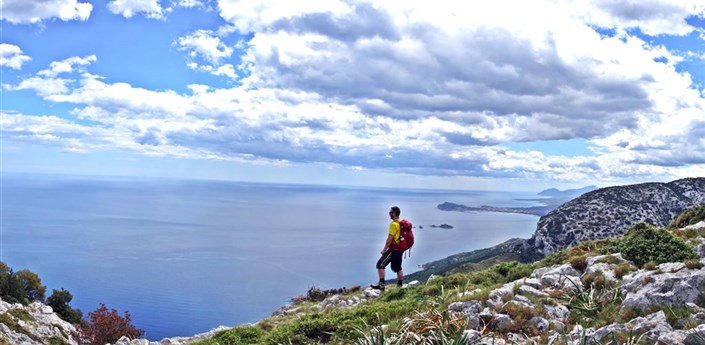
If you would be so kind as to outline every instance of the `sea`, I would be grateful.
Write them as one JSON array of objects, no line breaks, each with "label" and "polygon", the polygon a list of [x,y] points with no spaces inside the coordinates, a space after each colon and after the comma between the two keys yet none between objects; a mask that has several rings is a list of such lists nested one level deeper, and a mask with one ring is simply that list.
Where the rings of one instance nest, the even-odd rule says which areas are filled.
[{"label": "sea", "polygon": [[[529,215],[482,212],[477,213],[440,211],[435,207],[445,201],[472,206],[534,206],[533,202],[516,199],[536,198],[536,194],[492,191],[412,189],[253,183],[242,182],[14,174],[5,173],[0,184],[0,259],[15,270],[27,269],[38,274],[50,295],[52,290],[67,289],[73,296],[70,306],[83,310],[84,317],[102,303],[123,315],[128,310],[134,325],[145,330],[145,338],[152,340],[203,333],[221,325],[232,326],[258,322],[312,287],[327,289],[367,285],[377,281],[375,265],[387,234],[390,206],[400,206],[404,218],[415,225],[416,244],[402,266],[405,273],[418,272],[420,265],[455,254],[493,246],[511,238],[529,238],[534,232],[538,217]],[[449,224],[453,229],[432,227]],[[395,275],[388,268],[388,279]]]}]

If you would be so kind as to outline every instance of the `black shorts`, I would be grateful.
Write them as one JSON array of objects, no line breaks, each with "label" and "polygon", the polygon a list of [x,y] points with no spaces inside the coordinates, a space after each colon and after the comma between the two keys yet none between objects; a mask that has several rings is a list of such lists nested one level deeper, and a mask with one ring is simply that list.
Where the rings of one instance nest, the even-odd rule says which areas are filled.
[{"label": "black shorts", "polygon": [[376,269],[384,269],[391,262],[391,267],[393,272],[398,272],[402,270],[402,261],[403,251],[393,251],[390,249],[384,253],[378,261],[376,265]]}]

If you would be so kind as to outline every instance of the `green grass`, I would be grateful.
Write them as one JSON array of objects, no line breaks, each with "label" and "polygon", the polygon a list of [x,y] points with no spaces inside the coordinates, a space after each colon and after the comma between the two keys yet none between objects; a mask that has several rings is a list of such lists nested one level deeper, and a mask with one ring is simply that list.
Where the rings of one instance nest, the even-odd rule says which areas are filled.
[{"label": "green grass", "polygon": [[35,320],[28,311],[27,311],[23,309],[9,309],[8,313],[18,319],[24,321],[33,321]]}]

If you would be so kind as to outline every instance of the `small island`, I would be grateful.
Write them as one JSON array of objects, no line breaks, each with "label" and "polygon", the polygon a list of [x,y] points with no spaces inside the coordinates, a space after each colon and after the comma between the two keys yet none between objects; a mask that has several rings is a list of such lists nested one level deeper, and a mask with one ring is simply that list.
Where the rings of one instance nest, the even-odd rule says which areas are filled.
[{"label": "small island", "polygon": [[445,224],[438,225],[434,225],[436,224],[429,226],[432,228],[451,229],[455,228],[451,225],[447,224],[443,223]]}]

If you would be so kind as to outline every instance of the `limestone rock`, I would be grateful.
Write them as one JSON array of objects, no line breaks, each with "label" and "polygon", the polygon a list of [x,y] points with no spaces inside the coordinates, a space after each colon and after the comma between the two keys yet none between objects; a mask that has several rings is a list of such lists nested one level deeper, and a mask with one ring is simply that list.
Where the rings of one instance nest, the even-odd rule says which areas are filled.
[{"label": "limestone rock", "polygon": [[[705,291],[705,270],[701,269],[689,269],[685,268],[672,272],[666,272],[659,274],[655,271],[648,271],[642,270],[626,275],[623,279],[622,285],[623,307],[633,308],[642,310],[652,306],[668,306],[683,307],[690,303],[696,303],[701,295],[701,291]],[[675,265],[663,265],[664,268],[672,269],[679,266]]]}]

